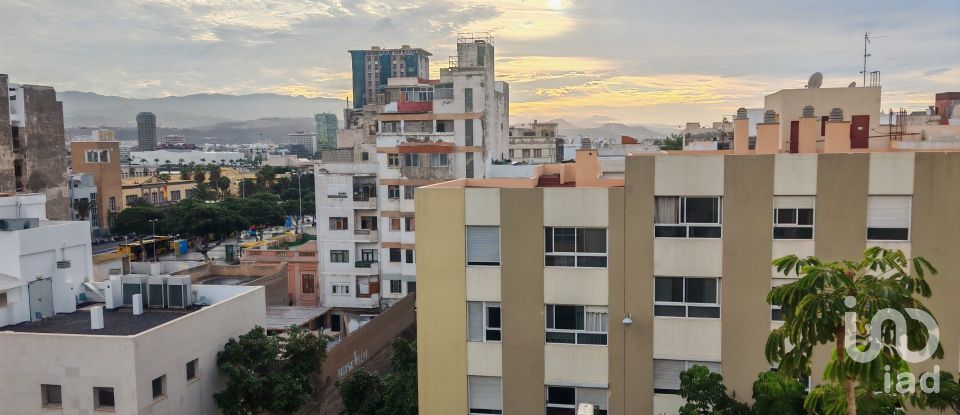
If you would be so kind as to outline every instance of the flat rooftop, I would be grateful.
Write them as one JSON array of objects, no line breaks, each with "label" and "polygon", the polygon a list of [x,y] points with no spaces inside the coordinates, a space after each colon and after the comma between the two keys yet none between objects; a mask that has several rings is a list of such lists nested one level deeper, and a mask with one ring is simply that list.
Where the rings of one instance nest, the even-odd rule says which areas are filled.
[{"label": "flat rooftop", "polygon": [[90,312],[86,310],[78,310],[72,313],[61,313],[49,318],[38,321],[26,322],[0,327],[0,333],[5,332],[64,334],[95,335],[129,336],[138,334],[189,314],[202,308],[197,306],[186,309],[151,309],[145,308],[143,315],[133,315],[131,308],[121,308],[114,310],[104,310],[104,328],[99,330],[91,330]]},{"label": "flat rooftop", "polygon": [[282,306],[268,306],[266,312],[266,329],[270,331],[283,331],[288,329],[292,326],[303,326],[320,317],[329,310],[325,307]]}]

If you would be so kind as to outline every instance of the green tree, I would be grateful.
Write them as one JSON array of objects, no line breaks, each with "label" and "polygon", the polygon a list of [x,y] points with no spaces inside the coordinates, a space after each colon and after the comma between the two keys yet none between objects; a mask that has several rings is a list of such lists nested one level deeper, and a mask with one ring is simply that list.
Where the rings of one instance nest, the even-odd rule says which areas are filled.
[{"label": "green tree", "polygon": [[346,412],[352,415],[414,415],[418,414],[417,397],[417,368],[416,364],[417,354],[415,343],[399,337],[391,342],[391,372],[386,375],[381,375],[361,367],[353,371],[345,377],[336,382]]},{"label": "green tree", "polygon": [[236,339],[231,338],[217,357],[218,368],[226,376],[226,388],[213,396],[220,410],[227,415],[243,415],[267,412],[281,414],[293,413],[307,401],[315,389],[311,381],[311,374],[320,368],[325,358],[327,339],[294,326],[283,336],[269,335],[259,326]]},{"label": "green tree", "polygon": [[[893,395],[893,406],[904,406],[909,396],[882,394],[884,366],[888,365],[895,370],[910,368],[896,349],[897,338],[892,324],[886,324],[878,341],[882,347],[879,356],[868,363],[859,363],[848,357],[844,345],[845,330],[844,313],[851,311],[857,314],[856,327],[850,328],[857,333],[857,349],[864,349],[870,319],[881,310],[888,308],[907,316],[907,307],[930,312],[919,299],[931,297],[931,290],[924,276],[936,274],[936,269],[922,257],[907,258],[901,251],[876,247],[867,249],[859,261],[840,261],[826,262],[814,257],[801,259],[793,255],[780,258],[773,262],[779,272],[800,276],[797,281],[771,289],[767,299],[770,304],[780,306],[785,320],[784,325],[772,331],[767,341],[766,356],[771,363],[779,363],[779,370],[796,377],[809,375],[814,348],[819,345],[831,345],[835,351],[823,374],[828,383],[817,388],[807,398],[808,410],[816,406],[828,415],[842,414],[857,415],[859,404],[874,405]],[[919,350],[927,341],[929,334],[921,322],[907,318],[907,342],[912,350]],[[944,354],[939,345],[933,357],[940,358]],[[923,404],[923,400],[913,400],[918,404]],[[865,407],[860,413],[869,413]]]},{"label": "green tree", "polygon": [[670,136],[662,139],[656,140],[655,143],[659,148],[661,150],[683,150],[684,139],[682,134],[675,133],[670,135]]},{"label": "green tree", "polygon": [[122,235],[134,234],[139,236],[148,235],[152,233],[150,220],[163,218],[163,211],[157,208],[150,206],[131,206],[121,211],[117,216],[110,231],[115,234]]},{"label": "green tree", "polygon": [[280,199],[284,201],[293,200],[298,200],[301,194],[297,188],[289,188],[282,191],[279,195]]},{"label": "green tree", "polygon": [[202,182],[198,182],[195,187],[195,191],[191,197],[191,198],[204,201],[216,200],[217,196],[216,191],[212,189],[207,183]]},{"label": "green tree", "polygon": [[208,253],[211,249],[221,244],[229,235],[242,228],[244,221],[242,217],[232,210],[226,209],[216,204],[208,203],[195,199],[186,199],[167,210],[163,225],[167,232],[180,235],[193,241],[195,248],[202,254],[205,259],[209,260]]},{"label": "green tree", "polygon": [[753,413],[758,414],[799,415],[805,414],[804,403],[807,394],[806,385],[795,379],[784,376],[776,372],[768,371],[760,374],[753,385],[753,397],[755,402],[753,406]]},{"label": "green tree", "polygon": [[224,209],[234,212],[240,216],[246,226],[252,225],[258,228],[283,225],[284,223],[284,216],[283,211],[278,202],[274,201],[269,201],[254,197],[243,199],[230,198],[219,203]]},{"label": "green tree", "polygon": [[206,179],[206,175],[201,166],[201,168],[196,169],[194,172],[194,177],[193,175],[194,180],[198,182],[199,183],[203,183]]},{"label": "green tree", "polygon": [[256,180],[259,185],[265,188],[269,188],[272,187],[275,177],[276,173],[272,166],[267,165],[262,167],[256,174]]},{"label": "green tree", "polygon": [[217,185],[220,191],[223,195],[227,195],[229,192],[231,184],[230,177],[223,176],[218,179]]},{"label": "green tree", "polygon": [[681,384],[679,394],[687,401],[679,410],[680,415],[703,415],[720,414],[729,415],[750,414],[749,406],[727,395],[726,386],[722,383],[723,379],[721,375],[710,371],[707,367],[700,365],[696,365],[680,373]]},{"label": "green tree", "polygon": [[80,220],[87,220],[89,214],[92,206],[89,199],[82,198],[80,199],[74,199],[73,204],[73,209],[76,210],[79,216]]}]

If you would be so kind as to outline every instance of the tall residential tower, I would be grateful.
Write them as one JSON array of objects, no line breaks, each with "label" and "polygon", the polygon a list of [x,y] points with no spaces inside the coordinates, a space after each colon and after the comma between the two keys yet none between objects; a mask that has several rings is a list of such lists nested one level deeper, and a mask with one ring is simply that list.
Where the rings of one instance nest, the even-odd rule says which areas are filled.
[{"label": "tall residential tower", "polygon": [[136,115],[138,139],[138,147],[139,151],[152,151],[156,149],[157,145],[157,137],[156,116],[150,112],[141,112]]},{"label": "tall residential tower", "polygon": [[362,108],[368,104],[382,103],[377,100],[377,96],[383,92],[389,78],[410,77],[429,78],[429,58],[431,54],[424,49],[412,48],[407,44],[398,49],[384,49],[374,45],[369,50],[354,50],[348,51],[351,55],[353,79],[354,108]]}]

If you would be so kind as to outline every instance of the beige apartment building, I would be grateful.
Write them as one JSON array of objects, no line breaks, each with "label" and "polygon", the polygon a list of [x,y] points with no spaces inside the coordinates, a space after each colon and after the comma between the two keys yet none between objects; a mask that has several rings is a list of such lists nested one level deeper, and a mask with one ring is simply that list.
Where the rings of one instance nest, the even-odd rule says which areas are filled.
[{"label": "beige apartment building", "polygon": [[[764,356],[764,342],[771,329],[778,326],[779,313],[764,301],[770,287],[791,281],[771,267],[771,259],[790,254],[827,259],[858,258],[868,246],[881,246],[928,258],[942,273],[931,281],[935,295],[926,303],[938,318],[946,357],[936,363],[949,372],[959,370],[960,312],[953,305],[953,294],[960,289],[960,263],[954,258],[960,235],[947,229],[960,229],[960,190],[960,151],[898,151],[895,145],[878,151],[807,152],[803,154],[720,151],[704,154],[687,152],[626,156],[623,176],[602,171],[594,150],[579,150],[576,164],[537,166],[534,177],[521,179],[463,179],[425,187],[418,192],[418,327],[420,411],[424,414],[574,414],[578,403],[591,403],[611,414],[676,414],[683,402],[678,393],[680,371],[700,363],[723,375],[728,388],[741,399],[749,399],[757,374],[771,368]],[[824,362],[813,368],[813,383],[818,382]]]}]

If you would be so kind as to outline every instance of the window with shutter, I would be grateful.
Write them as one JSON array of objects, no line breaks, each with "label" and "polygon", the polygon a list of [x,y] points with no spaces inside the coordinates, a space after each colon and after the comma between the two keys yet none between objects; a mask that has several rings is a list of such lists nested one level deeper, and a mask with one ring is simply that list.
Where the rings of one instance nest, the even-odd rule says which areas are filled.
[{"label": "window with shutter", "polygon": [[678,394],[680,387],[680,373],[697,365],[704,366],[714,373],[721,373],[721,366],[720,362],[691,361],[682,360],[654,359],[654,392],[665,394]]},{"label": "window with shutter", "polygon": [[469,414],[502,414],[502,398],[501,377],[475,376],[468,376],[469,402]]},{"label": "window with shutter", "polygon": [[904,241],[909,240],[909,233],[911,201],[911,196],[869,196],[868,201],[867,224],[867,240],[889,240]]},{"label": "window with shutter", "polygon": [[494,302],[468,302],[468,341],[474,342],[493,341],[501,341],[501,310],[500,303]]},{"label": "window with shutter", "polygon": [[481,265],[500,266],[500,255],[499,226],[466,226],[467,260],[467,265]]}]

